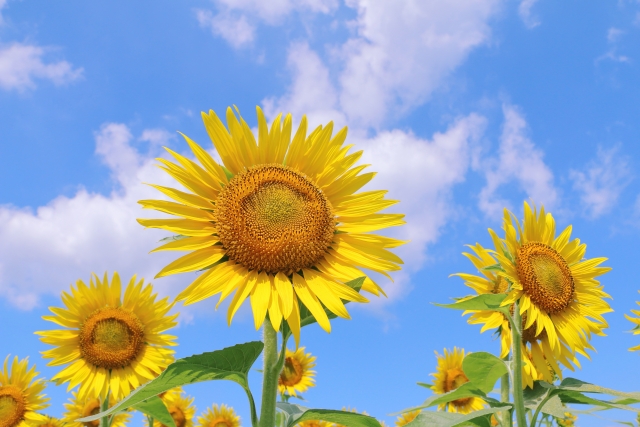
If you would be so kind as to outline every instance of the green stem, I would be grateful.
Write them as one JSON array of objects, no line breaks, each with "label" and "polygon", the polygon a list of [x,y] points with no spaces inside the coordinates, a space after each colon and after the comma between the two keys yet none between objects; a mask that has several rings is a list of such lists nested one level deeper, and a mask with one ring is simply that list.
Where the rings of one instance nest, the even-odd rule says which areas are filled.
[{"label": "green stem", "polygon": [[553,397],[552,392],[548,391],[546,396],[540,403],[537,407],[535,413],[533,414],[530,426],[535,427],[537,420],[538,417],[541,410],[548,401],[549,400]]},{"label": "green stem", "polygon": [[251,423],[253,427],[257,427],[258,425],[258,420],[255,403],[253,396],[250,389],[247,387],[245,388],[244,388],[248,398],[250,406],[251,419]]},{"label": "green stem", "polygon": [[258,425],[260,427],[274,427],[276,420],[276,408],[278,379],[280,372],[279,367],[281,368],[278,358],[278,336],[270,321],[266,320],[263,324],[264,340],[264,352],[263,385],[260,418]]},{"label": "green stem", "polygon": [[512,355],[513,394],[513,400],[515,409],[517,425],[519,427],[525,427],[527,424],[524,404],[522,382],[522,342],[521,333],[522,323],[518,303],[514,302],[514,312],[511,324],[512,336]]},{"label": "green stem", "polygon": [[[510,402],[510,390],[509,375],[508,373],[501,377],[501,401],[506,403]],[[501,422],[502,427],[512,427],[513,425],[512,417],[512,413],[511,409],[507,409],[502,412],[502,424]]]},{"label": "green stem", "polygon": [[[108,390],[105,398],[101,400],[100,407],[100,412],[104,412],[108,410],[109,408],[110,390]],[[109,422],[109,416],[105,416],[100,419],[100,427],[109,427],[110,423]]]}]

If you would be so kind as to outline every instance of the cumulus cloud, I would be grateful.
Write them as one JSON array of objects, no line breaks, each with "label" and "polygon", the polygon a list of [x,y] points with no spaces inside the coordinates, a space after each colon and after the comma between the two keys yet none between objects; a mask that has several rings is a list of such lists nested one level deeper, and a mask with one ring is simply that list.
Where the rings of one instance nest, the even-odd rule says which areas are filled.
[{"label": "cumulus cloud", "polygon": [[45,62],[44,57],[47,49],[39,46],[20,43],[13,43],[0,46],[0,88],[7,90],[22,90],[35,88],[35,79],[51,80],[55,85],[63,85],[81,78],[83,73],[83,68],[74,68],[68,61]]},{"label": "cumulus cloud", "polygon": [[[45,205],[34,209],[0,206],[0,296],[20,308],[29,309],[37,305],[42,295],[55,295],[80,278],[88,280],[91,272],[119,271],[124,278],[136,274],[150,280],[170,258],[162,254],[146,255],[166,233],[154,230],[145,230],[136,221],[137,217],[154,216],[140,210],[137,200],[145,198],[157,198],[159,193],[141,182],[169,183],[169,177],[153,165],[151,158],[140,155],[132,146],[133,137],[129,129],[123,124],[112,123],[103,125],[95,135],[96,153],[110,170],[115,182],[114,190],[107,196],[81,189],[72,197],[60,196]],[[172,280],[162,279],[161,287],[166,287]]]},{"label": "cumulus cloud", "polygon": [[527,122],[517,107],[510,105],[503,105],[504,121],[497,158],[488,159],[481,167],[485,174],[487,183],[479,194],[479,207],[486,214],[490,216],[499,216],[504,206],[509,206],[509,202],[496,195],[500,187],[513,181],[517,182],[521,190],[536,203],[541,203],[551,209],[557,201],[558,195],[553,182],[554,178],[551,169],[544,163],[544,154],[527,136]]},{"label": "cumulus cloud", "polygon": [[599,147],[595,159],[589,162],[583,170],[570,170],[570,177],[573,182],[573,188],[579,192],[582,205],[589,217],[596,218],[608,213],[614,208],[622,191],[629,183],[631,179],[631,171],[627,157],[620,154],[620,146],[616,145],[608,149]]},{"label": "cumulus cloud", "polygon": [[228,12],[215,14],[207,10],[197,10],[196,13],[198,21],[202,27],[210,29],[213,34],[221,37],[234,47],[238,48],[249,45],[253,42],[255,35],[255,27],[249,23],[246,17],[242,15],[236,16]]},{"label": "cumulus cloud", "polygon": [[530,29],[540,25],[539,19],[533,14],[531,10],[534,5],[539,0],[521,0],[521,1],[518,7],[518,13],[526,27]]}]

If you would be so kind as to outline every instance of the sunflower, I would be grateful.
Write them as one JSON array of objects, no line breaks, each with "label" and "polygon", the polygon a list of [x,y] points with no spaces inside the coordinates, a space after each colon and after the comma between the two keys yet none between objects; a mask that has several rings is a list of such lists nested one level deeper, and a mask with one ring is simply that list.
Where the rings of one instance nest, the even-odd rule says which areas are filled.
[{"label": "sunflower", "polygon": [[20,360],[15,356],[9,369],[9,356],[6,356],[3,367],[0,371],[0,427],[32,427],[45,420],[45,416],[36,412],[49,406],[48,400],[43,393],[46,384],[42,378],[34,379],[39,373],[35,371],[34,364],[28,370],[28,358]]},{"label": "sunflower", "polygon": [[395,423],[395,427],[402,427],[414,420],[421,412],[421,410],[417,410],[409,412],[399,415]]},{"label": "sunflower", "polygon": [[[69,403],[64,403],[65,411],[63,418],[66,423],[65,427],[100,427],[100,420],[81,423],[75,420],[100,413],[100,400],[96,397],[88,397],[82,398],[74,391],[69,399]],[[110,427],[125,427],[131,416],[128,412],[115,414],[111,422]],[[110,397],[109,407],[112,407],[117,401]]]},{"label": "sunflower", "polygon": [[[166,406],[174,421],[176,427],[193,427],[193,419],[197,408],[193,404],[195,398],[185,395],[183,389],[179,387],[168,391],[160,397]],[[156,420],[154,422],[154,427],[166,427],[165,425]]]},{"label": "sunflower", "polygon": [[307,420],[309,421],[304,421],[300,423],[296,424],[296,426],[294,427],[330,427],[330,425],[328,422],[320,420]]},{"label": "sunflower", "polygon": [[64,427],[66,423],[62,420],[54,417],[49,416],[45,416],[44,419],[36,424],[37,427]]},{"label": "sunflower", "polygon": [[278,390],[283,395],[286,393],[291,396],[297,396],[297,392],[303,393],[310,387],[315,386],[314,381],[315,371],[310,370],[315,366],[316,357],[311,355],[311,353],[304,353],[305,347],[300,347],[293,352],[286,348],[285,360],[283,368],[278,380]]},{"label": "sunflower", "polygon": [[560,427],[574,427],[577,419],[577,416],[574,415],[569,412],[565,412],[564,417],[565,418],[556,418],[557,424]]},{"label": "sunflower", "polygon": [[[509,290],[509,282],[492,268],[496,266],[498,260],[491,254],[497,251],[505,252],[505,242],[498,238],[495,233],[491,233],[496,251],[490,251],[478,244],[469,247],[473,253],[462,253],[469,259],[483,276],[462,273],[453,274],[462,278],[467,286],[475,290],[477,295],[488,294],[507,294]],[[547,362],[545,357],[533,359],[531,351],[539,351],[542,345],[541,340],[533,334],[531,326],[522,333],[522,354],[523,362],[522,369],[523,387],[533,388],[535,380],[545,380],[552,383],[557,364]],[[481,333],[489,329],[496,329],[500,337],[501,347],[500,357],[505,358],[510,354],[512,337],[510,324],[506,316],[499,312],[486,310],[467,310],[463,314],[472,313],[467,323],[474,324],[482,324]],[[560,354],[561,362],[570,366],[569,360],[578,363],[573,357],[569,359],[567,355]],[[523,327],[526,323],[523,318]],[[532,350],[535,346],[536,350]]]},{"label": "sunflower", "polygon": [[387,272],[399,270],[402,260],[387,249],[402,245],[402,241],[369,233],[387,227],[404,225],[403,215],[378,212],[398,202],[384,199],[386,191],[357,192],[374,177],[375,173],[361,173],[367,165],[353,167],[363,152],[348,153],[351,145],[344,146],[346,127],[332,137],[333,123],[318,127],[307,136],[307,120],[304,116],[292,140],[292,121],[290,113],[282,120],[278,115],[269,130],[262,111],[258,107],[258,143],[246,122],[229,108],[226,113],[229,131],[214,112],[202,113],[205,126],[222,161],[218,164],[206,150],[185,136],[200,165],[167,148],[177,163],[160,158],[161,167],[189,191],[152,185],[174,201],[144,200],[139,202],[143,207],[174,215],[179,219],[138,219],[143,226],[163,229],[179,234],[178,238],[154,250],[190,251],[163,268],[156,277],[207,269],[176,297],[187,305],[220,293],[218,304],[234,293],[226,318],[229,324],[242,303],[250,297],[256,329],[261,326],[267,313],[275,330],[285,318],[299,343],[300,303],[304,305],[327,333],[331,328],[325,307],[337,316],[350,318],[343,301],[368,302],[366,298],[344,283],[365,276],[362,289],[376,295],[385,292],[360,269],[364,268],[390,277]]},{"label": "sunflower", "polygon": [[88,286],[80,280],[76,284],[77,288],[71,287],[71,296],[63,291],[62,298],[66,308],[50,307],[53,316],[42,317],[67,329],[62,329],[36,332],[42,341],[56,347],[43,352],[43,357],[51,359],[50,366],[69,365],[52,378],[58,384],[69,382],[68,390],[80,384],[79,395],[83,397],[105,397],[109,390],[115,400],[120,400],[138,386],[154,378],[173,361],[173,350],[166,347],[175,345],[175,337],[162,333],[177,324],[174,319],[178,316],[167,314],[173,305],[167,298],[157,301],[151,285],[144,285],[144,280],[137,281],[135,276],[131,279],[122,296],[120,276],[115,272],[110,284],[106,272],[102,281],[94,274]]},{"label": "sunflower", "polygon": [[[463,384],[469,381],[462,369],[462,363],[465,356],[465,350],[455,347],[451,353],[448,349],[444,349],[444,355],[442,356],[435,352],[437,360],[437,372],[431,375],[435,378],[432,390],[437,394],[443,394],[455,390]],[[439,405],[438,410],[443,410],[465,414],[482,409],[484,405],[484,401],[479,398],[472,397],[468,398],[463,398]]]},{"label": "sunflower", "polygon": [[219,405],[215,404],[209,408],[202,416],[198,417],[198,427],[240,427],[240,417],[235,414],[234,409],[223,404]]},{"label": "sunflower", "polygon": [[[636,335],[640,334],[640,310],[631,310],[633,314],[637,316],[638,317],[633,317],[626,314],[625,315],[626,318],[630,321],[636,325],[633,330],[633,334]],[[640,350],[640,345],[632,347],[628,350],[632,351],[636,351]],[[636,304],[640,305],[640,302],[636,302]]]},{"label": "sunflower", "polygon": [[608,326],[602,315],[612,310],[604,298],[611,298],[595,278],[609,271],[609,267],[597,267],[607,258],[584,259],[586,246],[577,239],[570,241],[571,225],[555,238],[555,219],[541,207],[539,212],[524,202],[524,220],[522,225],[505,209],[504,225],[505,235],[505,248],[494,253],[504,271],[498,273],[511,284],[507,296],[502,304],[506,306],[517,302],[523,322],[522,341],[530,344],[529,351],[534,364],[546,381],[553,380],[548,366],[558,377],[562,377],[558,361],[573,371],[572,363],[579,367],[575,354],[579,353],[589,358],[586,349],[594,349],[589,343],[592,334],[604,335],[602,330]]}]

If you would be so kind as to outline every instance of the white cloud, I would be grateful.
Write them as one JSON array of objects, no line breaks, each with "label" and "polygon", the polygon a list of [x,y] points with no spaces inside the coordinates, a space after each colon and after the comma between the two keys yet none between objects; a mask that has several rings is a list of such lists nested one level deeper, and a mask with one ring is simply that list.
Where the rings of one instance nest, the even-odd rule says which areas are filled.
[{"label": "white cloud", "polygon": [[2,15],[2,10],[5,6],[6,7],[7,0],[0,0],[0,26],[3,25],[4,21]]},{"label": "white cloud", "polygon": [[531,10],[534,5],[539,0],[521,0],[518,9],[518,13],[526,27],[530,29],[540,25],[539,19],[533,14]]},{"label": "white cloud", "polygon": [[168,146],[173,139],[175,139],[175,134],[171,133],[164,129],[157,128],[155,129],[145,129],[141,135],[138,139],[149,143],[154,147],[161,146]]},{"label": "white cloud", "polygon": [[487,182],[479,195],[479,207],[486,214],[490,216],[499,216],[503,208],[510,205],[506,200],[499,198],[496,193],[500,187],[513,181],[517,182],[521,190],[537,204],[543,204],[548,208],[552,208],[557,201],[558,195],[553,182],[553,174],[549,168],[544,162],[544,155],[527,136],[527,125],[526,121],[518,109],[511,105],[503,105],[504,121],[497,158],[490,159],[481,166],[485,174]]},{"label": "white cloud", "polygon": [[618,43],[624,33],[624,31],[614,27],[612,27],[607,30],[607,39],[609,46],[608,51],[604,54],[596,58],[596,63],[606,59],[616,62],[626,63],[630,62],[630,58],[625,55],[618,54]]},{"label": "white cloud", "polygon": [[35,88],[35,84],[34,79],[43,79],[52,81],[56,85],[63,85],[78,79],[82,76],[83,68],[74,68],[68,61],[61,61],[45,63],[43,59],[46,49],[42,47],[38,46],[19,43],[12,43],[7,45],[0,45],[0,88],[7,90],[15,89],[22,90]]},{"label": "white cloud", "polygon": [[631,179],[631,172],[627,157],[619,154],[619,146],[614,146],[608,149],[598,147],[596,159],[589,162],[584,171],[570,170],[570,177],[573,182],[573,186],[580,194],[581,202],[589,217],[596,218],[608,213],[614,208],[622,191],[629,183]]},{"label": "white cloud", "polygon": [[[56,295],[78,279],[88,280],[91,272],[119,271],[125,279],[135,273],[150,280],[171,257],[160,254],[147,254],[166,233],[155,230],[146,230],[136,222],[136,217],[155,216],[140,209],[137,200],[145,198],[158,198],[158,192],[141,182],[170,183],[166,174],[154,166],[151,159],[140,155],[130,144],[134,137],[124,124],[105,124],[96,135],[96,152],[111,171],[116,184],[114,191],[106,196],[81,189],[72,197],[60,196],[35,210],[0,205],[0,295],[20,308],[29,309],[36,305],[41,295]],[[170,277],[159,282],[162,290],[173,281]]]},{"label": "white cloud", "polygon": [[197,10],[196,13],[198,21],[202,27],[210,29],[214,35],[220,36],[235,48],[247,46],[253,42],[255,35],[255,27],[247,21],[247,19],[244,15],[236,16],[227,12],[214,15],[213,13],[207,10]]}]

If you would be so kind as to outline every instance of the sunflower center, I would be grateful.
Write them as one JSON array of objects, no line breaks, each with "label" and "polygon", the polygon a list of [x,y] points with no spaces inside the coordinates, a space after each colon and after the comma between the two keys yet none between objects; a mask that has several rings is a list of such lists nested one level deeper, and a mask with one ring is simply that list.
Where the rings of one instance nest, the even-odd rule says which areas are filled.
[{"label": "sunflower center", "polygon": [[[86,417],[98,414],[100,411],[100,402],[96,397],[87,401],[84,406],[82,413],[83,417]],[[95,421],[83,422],[82,424],[87,427],[99,427],[100,423],[100,420],[93,420]]]},{"label": "sunflower center", "polygon": [[79,343],[81,355],[86,361],[97,367],[108,369],[126,367],[133,361],[144,348],[144,327],[136,315],[120,307],[107,307],[97,310],[88,317],[80,328]]},{"label": "sunflower center", "polygon": [[[468,379],[462,370],[457,368],[447,369],[447,374],[444,386],[444,391],[449,392],[456,389],[469,381]],[[460,398],[462,399],[457,399],[451,402],[450,403],[457,407],[460,407],[465,405],[469,402],[471,398]]]},{"label": "sunflower center", "polygon": [[[172,406],[169,406],[168,410],[173,419],[176,426],[177,427],[185,427],[187,422],[186,417],[183,411],[178,407],[174,405],[170,405]],[[168,427],[163,424],[162,423],[162,427]]]},{"label": "sunflower center", "polygon": [[250,270],[256,270],[274,274],[280,272],[287,274],[312,266],[323,257],[333,238],[335,227],[335,221],[330,203],[321,190],[304,175],[282,165],[271,164],[254,167],[233,177],[217,198],[215,215],[219,238],[223,245],[229,258]]},{"label": "sunflower center", "polygon": [[285,360],[284,366],[279,378],[279,384],[286,386],[293,386],[299,383],[303,376],[303,368],[299,361],[291,357],[287,357]]},{"label": "sunflower center", "polygon": [[11,385],[0,386],[0,427],[14,427],[21,423],[24,417],[26,410],[26,404],[25,399],[20,389]]},{"label": "sunflower center", "polygon": [[537,242],[530,242],[521,246],[517,253],[516,262],[517,271],[525,292],[537,306],[549,313],[556,313],[565,309],[572,301],[575,287],[573,278],[569,266],[561,255],[548,245]]}]

